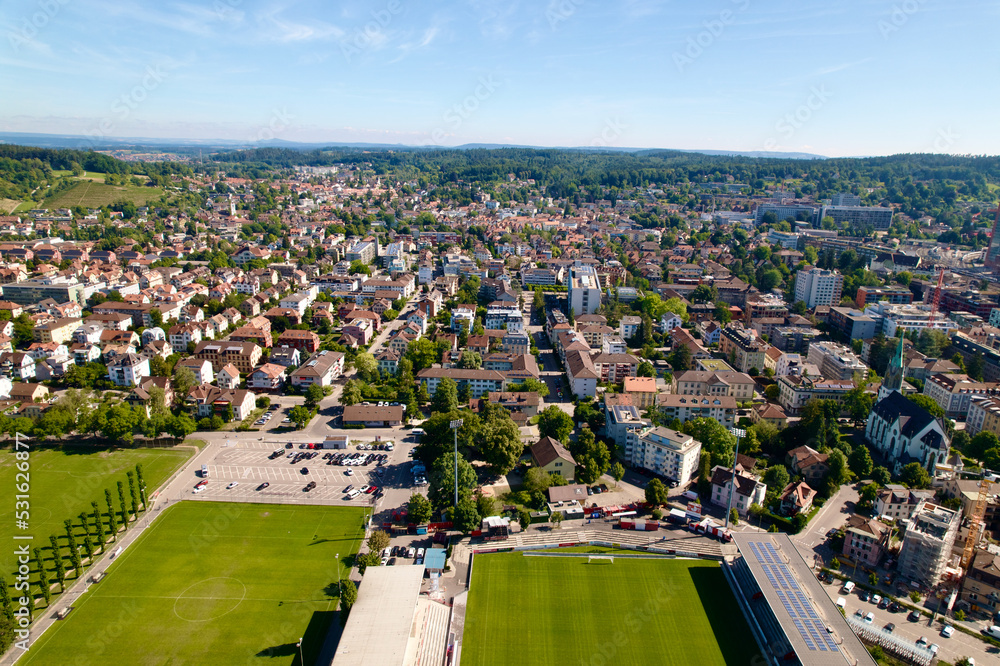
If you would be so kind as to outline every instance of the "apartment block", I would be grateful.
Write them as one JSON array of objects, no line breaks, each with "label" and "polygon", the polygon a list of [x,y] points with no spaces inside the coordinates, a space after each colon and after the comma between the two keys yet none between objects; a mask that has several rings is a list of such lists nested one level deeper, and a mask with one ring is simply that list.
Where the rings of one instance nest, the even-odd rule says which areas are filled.
[{"label": "apartment block", "polygon": [[898,570],[901,576],[930,587],[937,585],[950,561],[952,548],[956,538],[961,520],[960,512],[942,507],[928,501],[917,508],[912,517],[906,524],[905,533],[899,557]]},{"label": "apartment block", "polygon": [[839,304],[843,285],[843,276],[835,271],[821,269],[814,267],[798,271],[796,276],[795,291],[795,300],[805,302],[808,308],[824,305],[831,306]]},{"label": "apartment block", "polygon": [[807,356],[807,362],[814,364],[820,368],[821,373],[824,378],[836,380],[847,380],[852,379],[855,373],[859,373],[863,376],[867,374],[868,368],[848,347],[830,342],[820,342],[810,344]]},{"label": "apartment block", "polygon": [[663,427],[656,427],[642,431],[629,451],[628,464],[649,470],[674,482],[679,486],[686,486],[697,472],[701,449],[701,444],[691,436]]}]

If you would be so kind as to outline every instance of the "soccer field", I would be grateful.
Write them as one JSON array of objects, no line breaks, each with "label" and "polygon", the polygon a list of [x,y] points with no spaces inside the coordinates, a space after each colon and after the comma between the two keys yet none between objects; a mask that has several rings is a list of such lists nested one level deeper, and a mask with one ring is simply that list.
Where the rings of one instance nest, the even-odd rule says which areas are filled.
[{"label": "soccer field", "polygon": [[605,561],[588,563],[586,557],[526,557],[521,553],[484,554],[475,557],[464,632],[461,660],[464,666],[579,664],[651,664],[749,666],[759,651],[718,563],[699,560],[615,558],[613,563]]},{"label": "soccer field", "polygon": [[306,662],[310,664],[322,645],[337,604],[337,581],[361,543],[364,508],[218,503],[185,501],[173,506],[116,561],[105,578],[74,604],[74,612],[46,632],[19,663],[38,665],[61,664],[297,664],[297,641],[303,636]]},{"label": "soccer field", "polygon": [[[0,505],[0,538],[11,544],[14,533],[35,536],[33,545],[48,548],[49,537],[54,534],[65,544],[64,520],[72,518],[74,525],[79,525],[79,512],[92,512],[91,502],[97,501],[102,512],[106,513],[104,489],[111,489],[115,504],[118,500],[116,482],[127,483],[126,472],[134,470],[137,463],[143,464],[143,477],[150,494],[194,454],[192,450],[178,449],[126,449],[112,450],[81,447],[66,447],[32,450],[29,458],[30,506],[29,530],[15,530],[13,495],[17,470],[14,451],[8,450],[0,451],[0,488],[9,489],[11,501]],[[0,555],[0,569],[11,584],[11,577],[16,565],[13,549],[5,549]]]}]

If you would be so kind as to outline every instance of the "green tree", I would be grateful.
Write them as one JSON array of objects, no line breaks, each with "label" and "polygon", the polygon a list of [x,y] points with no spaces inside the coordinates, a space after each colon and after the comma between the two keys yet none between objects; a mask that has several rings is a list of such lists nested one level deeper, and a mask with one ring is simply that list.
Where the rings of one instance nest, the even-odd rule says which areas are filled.
[{"label": "green tree", "polygon": [[482,494],[478,494],[476,497],[476,503],[478,514],[483,518],[493,516],[499,514],[499,504],[495,498],[491,496]]},{"label": "green tree", "polygon": [[829,452],[828,457],[828,464],[829,468],[827,473],[828,493],[832,495],[838,488],[849,480],[850,476],[850,471],[847,464],[847,459],[843,452],[838,449],[834,449]]},{"label": "green tree", "polygon": [[564,443],[568,441],[570,435],[573,429],[573,418],[556,405],[552,405],[543,410],[539,415],[538,425],[540,437],[551,437]]},{"label": "green tree", "polygon": [[358,375],[363,381],[368,382],[374,381],[377,376],[378,366],[373,354],[365,351],[357,354],[355,358],[354,363]]},{"label": "green tree", "polygon": [[570,450],[577,464],[577,480],[587,484],[596,482],[610,466],[610,454],[605,443],[596,439],[592,431],[588,428],[584,428],[575,442],[570,442]]},{"label": "green tree", "polygon": [[1000,446],[1000,440],[993,433],[986,431],[981,431],[972,437],[964,452],[966,456],[982,461],[985,457],[986,451]]},{"label": "green tree", "polygon": [[524,509],[520,509],[518,512],[518,522],[522,530],[527,530],[531,523],[531,517],[530,512]]},{"label": "green tree", "polygon": [[551,479],[549,474],[541,468],[537,467],[532,467],[525,472],[524,482],[524,486],[527,491],[531,493],[543,493],[551,486]]},{"label": "green tree", "polygon": [[683,432],[690,435],[700,442],[703,450],[712,453],[714,463],[729,467],[733,463],[736,440],[735,436],[719,422],[709,418],[702,417],[686,421],[682,427]]},{"label": "green tree", "polygon": [[889,470],[883,466],[875,466],[872,472],[872,480],[881,486],[885,486],[892,479]]},{"label": "green tree", "polygon": [[439,382],[432,398],[431,405],[431,411],[438,413],[449,413],[458,409],[459,402],[458,395],[458,387],[455,381],[449,377],[444,377]]},{"label": "green tree", "polygon": [[440,357],[436,346],[433,342],[426,338],[422,338],[410,342],[405,356],[413,363],[413,368],[414,372],[418,372],[423,369],[430,367],[436,362],[440,361]]},{"label": "green tree", "polygon": [[177,365],[174,369],[174,374],[172,383],[175,393],[183,399],[196,384],[196,378],[192,370],[186,366]]},{"label": "green tree", "polygon": [[692,356],[690,351],[686,345],[681,344],[669,355],[668,361],[675,373],[689,370],[691,368]]},{"label": "green tree", "polygon": [[312,416],[311,411],[302,405],[295,405],[289,412],[289,417],[297,428],[301,430],[306,427]]},{"label": "green tree", "polygon": [[850,456],[849,461],[850,469],[860,478],[867,478],[872,472],[874,465],[867,447],[861,444],[855,447]]},{"label": "green tree", "polygon": [[51,534],[50,538],[50,547],[52,551],[56,579],[60,586],[60,592],[65,591],[65,585],[66,571],[61,549],[55,536]]},{"label": "green tree", "polygon": [[339,604],[341,625],[345,624],[351,608],[357,600],[357,588],[355,582],[347,578],[341,580],[339,584],[340,594]]},{"label": "green tree", "polygon": [[117,516],[113,507],[111,491],[109,489],[105,489],[105,496],[108,512],[109,530],[114,537],[117,538],[118,526]]},{"label": "green tree", "polygon": [[637,377],[655,377],[656,373],[654,368],[652,364],[647,361],[644,361],[639,364],[637,371]]},{"label": "green tree", "polygon": [[305,396],[304,403],[305,408],[310,411],[316,409],[325,396],[325,393],[322,387],[315,383],[311,383],[306,389],[304,395]]},{"label": "green tree", "polygon": [[941,418],[945,417],[945,413],[943,409],[934,399],[927,395],[923,394],[912,394],[907,396],[908,399],[922,408],[936,418]]},{"label": "green tree", "polygon": [[513,470],[524,450],[524,446],[521,441],[519,429],[512,419],[509,412],[503,407],[497,404],[487,404],[483,409],[480,416],[481,424],[476,440],[477,446],[481,456],[495,474],[504,475]]},{"label": "green tree", "polygon": [[363,398],[362,391],[362,383],[352,379],[347,382],[344,386],[340,399],[341,404],[347,406],[353,405],[361,402]]},{"label": "green tree", "polygon": [[867,420],[872,408],[872,399],[863,386],[858,386],[846,393],[844,397],[844,405],[850,413],[853,420],[857,423],[861,423]]},{"label": "green tree", "polygon": [[480,528],[481,524],[481,519],[476,502],[469,496],[461,497],[454,511],[454,528],[465,534]]},{"label": "green tree", "polygon": [[558,529],[561,524],[563,520],[563,514],[559,511],[554,511],[550,516],[550,521],[553,525],[555,529]]},{"label": "green tree", "polygon": [[610,466],[610,473],[617,483],[620,483],[623,478],[625,474],[625,470],[620,462],[616,462]]},{"label": "green tree", "polygon": [[123,528],[127,531],[129,524],[129,515],[127,511],[125,498],[124,485],[122,481],[118,481],[117,486],[120,509],[120,514],[122,522]]},{"label": "green tree", "polygon": [[99,547],[103,547],[106,542],[104,523],[97,501],[92,501],[91,504],[93,511],[92,515],[94,521],[98,544]]},{"label": "green tree", "polygon": [[930,487],[931,479],[927,471],[917,461],[904,466],[900,475],[900,479],[903,484],[910,488],[925,488]]},{"label": "green tree", "polygon": [[739,526],[739,514],[736,508],[734,507],[730,509],[729,518],[729,522],[734,526]]},{"label": "green tree", "polygon": [[[51,584],[48,572],[45,566],[41,549],[37,547],[33,549],[33,553],[38,571],[39,583],[47,608],[50,604],[51,596]],[[34,599],[33,594],[28,593],[29,598]]]},{"label": "green tree", "polygon": [[381,554],[384,549],[390,544],[391,539],[389,534],[382,530],[373,530],[367,540],[367,545],[370,552]]},{"label": "green tree", "polygon": [[[435,461],[430,470],[429,498],[433,506],[439,510],[453,505],[454,501],[455,467],[456,458],[454,452],[448,452]],[[469,498],[473,490],[477,485],[477,479],[475,471],[468,461],[459,454],[458,459],[458,472],[459,502],[464,498]]]},{"label": "green tree", "polygon": [[480,369],[482,366],[482,357],[478,352],[466,350],[462,352],[458,365],[459,368],[466,369]]},{"label": "green tree", "polygon": [[356,564],[359,572],[363,575],[368,567],[380,566],[381,562],[381,559],[379,554],[372,552],[367,552],[356,556]]},{"label": "green tree", "polygon": [[769,467],[765,472],[762,481],[767,485],[769,495],[777,496],[790,482],[790,476],[786,467],[780,464]]},{"label": "green tree", "polygon": [[431,504],[428,499],[419,493],[413,493],[411,496],[407,506],[408,516],[410,521],[417,524],[425,523],[429,521],[432,515],[433,511]]},{"label": "green tree", "polygon": [[654,478],[647,483],[645,489],[645,499],[647,504],[651,507],[656,507],[664,505],[668,500],[668,491],[662,482],[658,479]]}]

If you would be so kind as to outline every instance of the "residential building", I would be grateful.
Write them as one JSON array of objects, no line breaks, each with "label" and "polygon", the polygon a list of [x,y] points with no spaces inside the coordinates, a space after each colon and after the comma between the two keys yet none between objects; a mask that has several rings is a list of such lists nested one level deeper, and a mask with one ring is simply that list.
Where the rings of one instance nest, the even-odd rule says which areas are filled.
[{"label": "residential building", "polygon": [[1000,396],[1000,384],[978,382],[971,379],[966,374],[954,373],[940,373],[927,378],[923,393],[934,400],[944,411],[949,418],[960,418],[970,411],[972,399],[985,397]]},{"label": "residential building", "polygon": [[730,396],[741,402],[753,400],[755,382],[748,374],[740,372],[712,372],[691,370],[678,373],[674,375],[671,385],[671,393],[678,395],[711,396]]},{"label": "residential building", "polygon": [[[217,383],[220,388],[227,389],[238,389],[241,381],[239,372],[232,364],[227,364],[222,367],[215,377]],[[211,366],[209,363],[207,371],[211,372]]]},{"label": "residential building", "polygon": [[904,523],[912,518],[917,508],[926,501],[935,499],[935,490],[912,489],[896,484],[888,484],[878,492],[874,505],[874,516],[889,520]]},{"label": "residential building", "polygon": [[565,362],[566,373],[569,380],[571,393],[578,398],[591,397],[596,395],[597,383],[601,375],[595,367],[589,352],[573,350],[566,353]]},{"label": "residential building", "polygon": [[632,398],[632,404],[641,409],[645,409],[655,405],[657,392],[656,382],[655,378],[649,377],[625,377],[623,387],[623,393]]},{"label": "residential building", "polygon": [[785,463],[794,475],[801,476],[809,482],[817,486],[823,481],[829,470],[828,455],[817,451],[808,446],[804,445],[789,451],[786,455]]},{"label": "residential building", "polygon": [[606,420],[605,431],[608,437],[620,447],[626,459],[631,459],[635,445],[642,431],[652,426],[651,421],[642,418],[639,409],[631,403],[631,397],[619,394],[605,396],[604,404]]},{"label": "residential building", "polygon": [[1000,609],[1000,555],[988,550],[975,550],[974,558],[961,587],[960,599],[969,604],[970,610],[975,613],[982,613],[994,619],[994,624]]},{"label": "residential building", "polygon": [[841,307],[830,307],[828,322],[831,328],[850,340],[863,339],[869,339],[875,336],[881,327],[881,320],[857,309]]},{"label": "residential building", "polygon": [[78,318],[63,318],[38,325],[33,328],[33,341],[43,343],[53,343],[62,344],[72,341],[74,332],[78,329],[82,321]]},{"label": "residential building", "polygon": [[535,466],[550,474],[558,474],[568,481],[573,481],[575,474],[575,460],[566,448],[557,440],[551,437],[543,437],[530,448],[532,460]]},{"label": "residential building", "polygon": [[935,587],[941,580],[946,567],[950,564],[952,547],[956,538],[961,520],[960,512],[939,506],[927,500],[917,507],[911,519],[907,521],[897,568],[901,576],[929,587]]},{"label": "residential building", "polygon": [[639,363],[639,358],[629,354],[610,354],[601,352],[591,355],[591,360],[601,382],[616,383],[622,382],[629,377],[636,377]]},{"label": "residential building", "polygon": [[570,269],[570,275],[568,281],[568,306],[573,314],[593,314],[599,309],[601,302],[601,288],[599,278],[593,266],[576,261]]},{"label": "residential building", "polygon": [[795,286],[795,300],[805,302],[808,308],[812,308],[822,305],[832,306],[839,304],[843,285],[843,276],[835,271],[821,269],[814,267],[797,271]]},{"label": "residential building", "polygon": [[626,315],[621,318],[619,325],[619,334],[625,341],[635,337],[642,325],[642,320],[639,316]]},{"label": "residential building", "polygon": [[970,437],[984,431],[992,433],[1000,438],[1000,397],[994,396],[976,396],[971,399],[967,416],[965,430]]},{"label": "residential building", "polygon": [[205,359],[193,357],[189,357],[181,360],[177,363],[177,367],[183,367],[191,370],[194,376],[196,385],[212,383],[215,379],[211,362]]},{"label": "residential building", "polygon": [[287,329],[278,336],[277,345],[292,347],[300,350],[304,352],[313,353],[319,350],[321,342],[319,335],[312,331],[307,330]]},{"label": "residential building", "polygon": [[302,354],[298,348],[287,346],[279,346],[272,349],[268,358],[268,362],[281,365],[287,368],[293,368],[297,367],[301,364]]},{"label": "residential building", "polygon": [[386,405],[382,406],[374,405],[356,404],[345,407],[342,420],[345,425],[358,424],[373,427],[394,427],[402,424],[405,412],[405,407],[401,405]]},{"label": "residential building", "polygon": [[762,422],[770,423],[781,429],[787,426],[787,416],[783,409],[778,405],[768,402],[760,404],[755,404],[751,411],[751,421],[755,424]]},{"label": "residential building", "polygon": [[185,403],[194,409],[197,418],[209,418],[216,415],[224,418],[231,408],[233,420],[241,421],[247,418],[256,408],[256,395],[251,391],[239,389],[225,389],[207,384],[203,384],[192,389],[186,398]]},{"label": "residential building", "polygon": [[262,352],[261,348],[252,342],[216,341],[203,341],[197,345],[194,353],[195,357],[207,360],[212,363],[213,369],[216,371],[228,363],[236,367],[241,374],[248,375],[259,364]]},{"label": "residential building", "polygon": [[889,527],[880,521],[855,514],[848,516],[848,521],[846,525],[842,553],[848,560],[869,567],[874,567],[878,566],[884,554],[888,552],[889,546],[890,531]]},{"label": "residential building", "polygon": [[819,367],[822,375],[825,379],[842,380],[850,380],[856,373],[866,377],[868,368],[848,347],[831,342],[818,342],[810,344],[806,362],[812,363]]},{"label": "residential building", "polygon": [[728,429],[734,426],[735,419],[738,403],[736,399],[728,396],[688,396],[668,394],[660,394],[658,398],[658,406],[665,419],[669,421],[676,419],[682,423],[695,418],[709,418],[717,421]]},{"label": "residential building", "polygon": [[248,388],[258,391],[277,391],[283,386],[287,378],[286,371],[286,367],[278,364],[270,363],[265,363],[252,371],[247,379]]},{"label": "residential building", "polygon": [[859,308],[864,309],[865,305],[870,303],[875,304],[884,301],[894,305],[910,305],[913,301],[913,294],[908,288],[900,286],[879,287],[861,286],[857,290],[856,303]]},{"label": "residential building", "polygon": [[753,368],[759,371],[765,367],[765,354],[770,345],[757,337],[756,331],[744,328],[741,324],[731,324],[722,331],[720,339],[720,350],[729,357],[731,364],[741,372],[746,372]]},{"label": "residential building", "polygon": [[788,484],[781,492],[779,496],[780,508],[783,515],[792,516],[802,513],[807,513],[812,507],[813,501],[817,493],[804,481],[796,481]]},{"label": "residential building", "polygon": [[303,388],[313,384],[317,384],[323,387],[330,386],[334,380],[342,375],[344,366],[344,354],[340,352],[321,350],[311,355],[302,365],[290,373],[290,378],[292,385],[298,388]]},{"label": "residential building", "polygon": [[466,384],[469,388],[471,398],[477,398],[492,391],[504,391],[506,387],[506,378],[504,374],[496,370],[448,368],[433,367],[421,370],[418,374],[417,379],[424,384],[429,395],[434,395],[443,377],[449,377],[455,381],[460,389]]},{"label": "residential building", "polygon": [[805,405],[810,399],[819,399],[832,400],[842,405],[846,393],[855,387],[852,380],[828,380],[822,377],[818,377],[791,375],[783,375],[776,380],[779,388],[779,403],[788,415],[797,416]]},{"label": "residential building", "polygon": [[[740,515],[747,516],[750,508],[754,503],[763,506],[766,493],[766,485],[760,481],[758,477],[744,470],[738,468],[734,476],[733,469],[719,465],[712,469],[710,498],[712,504],[723,507],[727,507],[732,493],[732,507],[736,509]],[[735,480],[735,493],[732,492]]]},{"label": "residential building", "polygon": [[402,355],[391,349],[386,348],[381,350],[375,357],[380,373],[384,376],[395,375],[397,371],[398,365]]},{"label": "residential building", "polygon": [[645,428],[638,433],[633,442],[626,452],[626,462],[630,465],[646,469],[675,483],[679,486],[686,486],[696,474],[701,452],[701,443],[689,435],[664,427]]},{"label": "residential building", "polygon": [[108,366],[110,380],[117,386],[135,386],[141,383],[143,379],[151,376],[149,359],[132,353],[126,353],[115,358]]},{"label": "residential building", "polygon": [[819,220],[830,217],[840,225],[846,224],[856,229],[862,229],[870,227],[876,230],[888,230],[891,226],[894,210],[890,207],[869,207],[854,205],[828,205],[820,207]]},{"label": "residential building", "polygon": [[541,399],[537,392],[490,392],[487,396],[487,402],[500,405],[513,414],[518,413],[524,414],[527,419],[537,415]]}]

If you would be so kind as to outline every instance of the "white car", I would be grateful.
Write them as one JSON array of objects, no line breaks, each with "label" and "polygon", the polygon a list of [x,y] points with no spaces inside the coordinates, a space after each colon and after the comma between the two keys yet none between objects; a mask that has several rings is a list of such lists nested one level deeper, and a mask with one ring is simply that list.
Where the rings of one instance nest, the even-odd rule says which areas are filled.
[{"label": "white car", "polygon": [[[939,646],[936,644],[931,644],[927,646],[928,648],[932,653],[932,654],[936,656],[939,650]],[[970,663],[972,663],[971,660]]]},{"label": "white car", "polygon": [[232,489],[238,486],[240,484],[239,483],[235,481],[233,482],[232,482],[226,486],[226,489]]},{"label": "white car", "polygon": [[946,625],[941,631],[941,635],[947,638],[949,638],[953,635],[954,631],[954,627],[950,625]]},{"label": "white car", "polygon": [[354,475],[353,474],[353,470],[349,468],[345,470],[344,474],[348,476]]},{"label": "white car", "polygon": [[875,605],[877,605],[881,602],[882,598],[880,595],[876,594],[870,598],[870,602]]},{"label": "white car", "polygon": [[874,620],[874,615],[872,612],[868,612],[865,616],[864,618],[864,622],[868,624],[872,624]]}]

